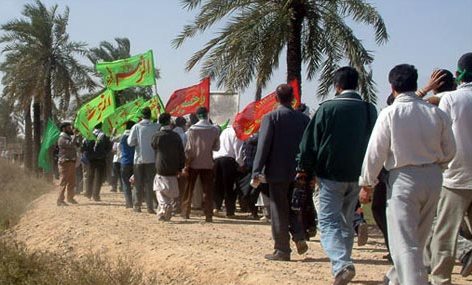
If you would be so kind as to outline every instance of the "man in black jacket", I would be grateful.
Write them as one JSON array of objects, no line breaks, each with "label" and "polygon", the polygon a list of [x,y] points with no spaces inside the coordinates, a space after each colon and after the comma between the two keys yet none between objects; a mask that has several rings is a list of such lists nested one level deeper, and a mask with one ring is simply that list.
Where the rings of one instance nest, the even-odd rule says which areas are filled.
[{"label": "man in black jacket", "polygon": [[151,144],[155,152],[156,160],[155,158],[156,174],[153,188],[156,192],[156,196],[159,204],[159,209],[157,213],[159,220],[166,221],[170,220],[173,207],[174,201],[179,195],[179,188],[177,178],[178,175],[185,166],[185,155],[182,141],[179,135],[173,131],[170,125],[171,121],[171,117],[169,113],[164,113],[159,116],[159,124],[161,125],[161,129],[154,135]]},{"label": "man in black jacket", "polygon": [[291,103],[293,99],[293,91],[292,87],[286,84],[281,84],[276,88],[277,99],[280,104],[276,110],[264,116],[261,125],[257,149],[253,167],[253,185],[256,186],[264,175],[269,185],[272,235],[275,243],[274,248],[274,253],[266,255],[266,259],[282,261],[290,261],[289,209],[289,202],[291,199],[291,189],[296,173],[296,156],[298,152],[298,146],[301,140],[305,128],[309,122],[309,118],[300,112],[293,110]]}]

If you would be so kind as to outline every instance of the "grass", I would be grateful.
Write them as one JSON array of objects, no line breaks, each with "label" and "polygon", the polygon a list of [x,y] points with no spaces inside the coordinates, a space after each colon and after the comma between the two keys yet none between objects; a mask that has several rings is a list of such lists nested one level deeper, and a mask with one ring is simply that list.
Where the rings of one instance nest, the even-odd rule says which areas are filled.
[{"label": "grass", "polygon": [[0,160],[0,209],[0,285],[6,284],[11,285],[137,285],[156,284],[156,280],[146,277],[129,262],[119,259],[113,262],[98,255],[88,255],[82,258],[69,258],[48,252],[31,252],[23,245],[2,237],[1,232],[18,222],[21,216],[28,208],[34,200],[51,189],[51,185],[26,173],[16,165]]}]

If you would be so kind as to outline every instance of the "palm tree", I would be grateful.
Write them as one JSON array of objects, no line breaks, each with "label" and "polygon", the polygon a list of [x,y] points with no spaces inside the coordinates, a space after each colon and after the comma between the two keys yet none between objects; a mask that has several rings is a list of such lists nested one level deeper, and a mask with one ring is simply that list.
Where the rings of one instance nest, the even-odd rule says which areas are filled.
[{"label": "palm tree", "polygon": [[[80,55],[86,55],[86,43],[71,41],[66,30],[69,17],[69,10],[67,6],[61,15],[58,11],[58,6],[54,5],[48,9],[41,1],[37,0],[33,3],[25,5],[22,12],[23,18],[12,20],[0,26],[4,33],[0,40],[5,46],[2,51],[10,59],[8,64],[21,66],[14,75],[16,80],[29,80],[31,85],[35,86],[36,93],[27,94],[35,98],[33,105],[34,131],[37,135],[40,131],[37,122],[39,118],[39,111],[41,106],[43,123],[47,125],[47,119],[52,117],[53,105],[57,101],[59,105],[54,109],[62,111],[54,115],[65,116],[69,108],[69,104],[72,96],[78,98],[79,90],[86,88],[90,90],[96,86],[90,75],[91,69],[79,63],[75,56]],[[39,149],[39,141],[35,136],[35,146]],[[58,98],[54,102],[53,98]]]},{"label": "palm tree", "polygon": [[[98,62],[102,61],[109,62],[117,60],[131,57],[131,44],[129,39],[125,37],[126,38],[115,38],[116,46],[112,43],[105,41],[100,42],[99,46],[95,48],[90,49],[87,55],[88,58],[94,65]],[[150,98],[153,94],[152,87],[133,87],[128,89],[115,92],[120,95],[115,97],[117,101],[117,105],[120,105],[135,99],[139,96],[146,98]],[[87,99],[91,98],[101,93],[105,89],[103,89],[97,93],[90,94],[85,98]],[[155,69],[155,73],[156,79],[160,79],[159,70]],[[96,76],[102,76],[97,73]]]},{"label": "palm tree", "polygon": [[332,74],[345,60],[360,72],[360,90],[367,100],[375,101],[375,91],[371,73],[367,68],[373,60],[373,54],[363,46],[361,40],[356,37],[345,20],[350,20],[371,26],[375,29],[375,39],[377,44],[383,44],[389,39],[384,22],[375,7],[363,0],[237,0],[233,1],[219,0],[182,0],[184,8],[199,11],[192,24],[185,25],[183,30],[173,42],[174,47],[178,48],[187,40],[205,31],[218,22],[226,21],[226,24],[219,33],[191,57],[187,63],[187,70],[194,68],[198,62],[202,62],[201,72],[203,76],[215,77],[219,86],[224,85],[231,89],[245,89],[256,77],[256,85],[263,88],[271,78],[274,69],[278,68],[280,55],[286,50],[287,80],[297,79],[300,84],[302,67],[306,67],[308,80],[320,75],[319,96],[323,97],[327,95],[332,85]]}]

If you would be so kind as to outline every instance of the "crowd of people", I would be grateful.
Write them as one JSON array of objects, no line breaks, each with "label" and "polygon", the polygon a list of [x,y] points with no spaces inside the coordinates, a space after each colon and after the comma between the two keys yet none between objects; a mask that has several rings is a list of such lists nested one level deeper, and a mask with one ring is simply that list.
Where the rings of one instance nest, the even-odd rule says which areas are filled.
[{"label": "crowd of people", "polygon": [[[451,275],[456,259],[462,263],[461,276],[469,276],[472,271],[472,54],[467,53],[459,58],[455,76],[448,70],[435,70],[425,88],[418,89],[418,72],[414,66],[405,63],[395,66],[388,75],[391,91],[386,107],[378,114],[375,106],[363,100],[358,91],[359,74],[353,67],[342,67],[334,73],[335,98],[322,102],[311,119],[302,109],[292,109],[293,88],[285,83],[275,89],[279,107],[262,118],[260,131],[244,142],[238,139],[232,126],[222,130],[211,122],[206,108],[200,106],[188,121],[181,116],[173,121],[168,113],[161,114],[156,122],[151,121],[151,109],[143,108],[140,122],[128,121],[123,135],[106,137],[99,123],[94,130],[95,140],[85,140],[74,132],[70,123],[62,123],[58,146],[58,162],[61,181],[57,206],[76,204],[76,177],[82,177],[86,198],[100,202],[100,191],[108,168],[113,168],[112,191],[122,190],[126,207],[140,213],[144,200],[148,212],[164,222],[179,214],[184,219],[190,219],[193,197],[198,180],[203,194],[202,207],[206,222],[212,222],[214,215],[225,215],[229,218],[235,217],[237,203],[255,219],[270,220],[275,251],[264,257],[270,261],[289,261],[291,257],[290,239],[294,241],[298,254],[308,251],[307,241],[319,228],[321,244],[332,265],[333,285],[348,284],[356,275],[352,254],[355,231],[358,236],[358,243],[366,243],[366,225],[362,218],[360,204],[371,203],[374,218],[384,236],[392,267],[385,275],[384,284],[421,285],[451,284]],[[110,151],[114,156],[112,165],[106,161]],[[431,91],[433,96],[425,97]]]}]

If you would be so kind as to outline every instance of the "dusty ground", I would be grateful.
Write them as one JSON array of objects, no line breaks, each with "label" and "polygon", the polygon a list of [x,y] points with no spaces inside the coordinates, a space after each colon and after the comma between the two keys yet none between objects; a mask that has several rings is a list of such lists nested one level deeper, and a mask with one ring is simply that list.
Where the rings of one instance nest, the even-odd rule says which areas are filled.
[{"label": "dusty ground", "polygon": [[[130,260],[138,267],[151,274],[155,274],[160,284],[259,284],[331,284],[330,264],[319,244],[319,236],[309,243],[310,250],[303,256],[293,253],[291,262],[270,262],[264,260],[263,255],[272,251],[272,244],[269,225],[247,219],[241,214],[238,219],[215,218],[214,223],[208,224],[203,222],[204,218],[196,212],[188,222],[176,217],[169,223],[158,222],[154,215],[143,213],[136,213],[124,208],[122,194],[111,193],[105,186],[102,196],[102,203],[91,202],[82,196],[77,197],[79,205],[59,208],[55,206],[56,192],[48,193],[37,200],[10,234],[27,245],[29,249],[53,251],[72,257],[92,253],[97,253],[113,259],[120,257]],[[367,245],[362,247],[355,246],[353,253],[357,275],[351,284],[380,284],[389,265],[382,257],[386,252],[377,230],[372,226],[371,237]],[[472,284],[472,277],[465,279],[458,274],[460,267],[456,266],[454,276],[455,284]]]}]

